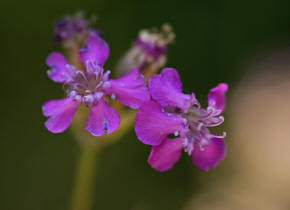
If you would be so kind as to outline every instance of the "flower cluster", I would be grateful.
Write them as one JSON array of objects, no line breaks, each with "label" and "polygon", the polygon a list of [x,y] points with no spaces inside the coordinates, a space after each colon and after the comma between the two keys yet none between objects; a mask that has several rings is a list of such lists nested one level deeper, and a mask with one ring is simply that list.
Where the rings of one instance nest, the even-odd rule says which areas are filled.
[{"label": "flower cluster", "polygon": [[161,28],[161,30],[154,28],[148,30],[144,30],[140,31],[139,36],[134,40],[133,45],[130,49],[120,61],[118,65],[117,70],[121,76],[122,75],[132,68],[139,68],[143,74],[148,73],[142,70],[151,65],[153,65],[157,70],[165,64],[166,60],[165,56],[167,51],[168,45],[174,41],[175,35],[170,25],[164,24]]},{"label": "flower cluster", "polygon": [[117,112],[108,105],[108,101],[115,98],[125,105],[133,109],[139,108],[142,103],[150,98],[146,85],[144,77],[140,74],[138,69],[134,69],[126,75],[118,79],[109,79],[110,71],[104,71],[103,66],[109,55],[109,48],[106,42],[101,38],[97,36],[93,36],[88,39],[88,44],[83,47],[80,51],[80,58],[85,70],[78,70],[67,62],[66,58],[60,53],[54,52],[49,55],[46,62],[50,68],[48,75],[53,81],[63,83],[63,87],[67,94],[67,98],[56,100],[47,101],[43,106],[43,114],[49,118],[45,124],[48,130],[54,133],[63,132],[70,124],[79,105],[83,103],[91,109],[86,126],[86,130],[96,136],[100,136],[105,133],[107,134],[111,133],[117,129],[120,122],[120,118]]},{"label": "flower cluster", "polygon": [[149,89],[152,99],[143,103],[138,112],[136,117],[135,130],[138,138],[145,144],[153,146],[148,161],[152,167],[160,171],[165,171],[171,169],[175,163],[179,160],[182,148],[191,157],[194,164],[201,169],[206,171],[216,166],[226,156],[226,145],[223,139],[225,134],[220,136],[210,133],[209,127],[219,126],[225,120],[221,115],[225,107],[225,93],[228,88],[226,84],[220,84],[211,90],[208,99],[208,107],[205,109],[201,107],[194,94],[186,94],[182,93],[182,85],[177,70],[170,68],[164,68],[160,75],[154,75],[150,78],[148,83]]},{"label": "flower cluster", "polygon": [[[65,131],[71,123],[78,108],[83,103],[90,111],[86,125],[86,130],[95,136],[100,136],[114,132],[120,124],[120,116],[114,108],[113,100],[117,99],[124,105],[132,109],[138,109],[135,121],[135,132],[142,143],[153,146],[147,162],[158,171],[168,171],[180,159],[182,149],[192,158],[192,162],[199,168],[206,171],[216,166],[226,155],[225,133],[218,135],[211,133],[209,128],[222,124],[224,120],[222,114],[225,108],[225,95],[228,89],[227,84],[222,83],[210,90],[207,108],[202,108],[194,93],[186,94],[182,92],[182,84],[177,71],[172,68],[164,68],[160,74],[155,74],[148,78],[162,66],[167,49],[167,45],[174,40],[174,35],[168,25],[163,26],[162,31],[150,30],[144,30],[134,42],[134,46],[124,58],[120,64],[121,69],[120,78],[110,79],[110,70],[104,71],[104,65],[110,53],[108,44],[100,35],[98,31],[90,28],[90,22],[84,19],[82,15],[68,17],[58,22],[55,28],[56,40],[61,41],[79,42],[75,40],[76,36],[80,36],[85,44],[81,49],[75,48],[80,65],[74,66],[69,63],[63,54],[56,52],[51,53],[47,58],[46,63],[50,68],[47,72],[50,79],[58,83],[62,83],[66,98],[47,101],[42,107],[43,113],[48,119],[45,123],[46,128],[53,133],[59,133]],[[144,72],[144,66],[150,66],[149,63],[153,64],[150,72]],[[148,80],[148,90],[144,75]]]},{"label": "flower cluster", "polygon": [[94,21],[94,19],[89,20],[85,18],[82,12],[78,12],[73,16],[67,16],[64,18],[58,21],[55,25],[54,31],[55,35],[54,39],[54,43],[59,43],[63,41],[70,43],[76,40],[82,42],[83,42],[90,36],[96,36],[101,34],[102,33],[98,30],[91,28],[91,26]]}]

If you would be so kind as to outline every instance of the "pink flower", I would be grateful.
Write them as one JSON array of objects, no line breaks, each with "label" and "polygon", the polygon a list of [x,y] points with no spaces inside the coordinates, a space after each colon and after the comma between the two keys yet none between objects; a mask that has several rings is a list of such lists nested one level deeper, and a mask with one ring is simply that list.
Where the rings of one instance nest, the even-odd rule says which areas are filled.
[{"label": "pink flower", "polygon": [[209,128],[217,126],[223,123],[224,119],[221,115],[225,108],[225,94],[228,88],[227,84],[223,83],[212,89],[208,97],[208,108],[201,108],[200,104],[196,99],[194,94],[186,94],[182,93],[182,84],[176,70],[171,68],[166,68],[158,75],[153,75],[149,80],[149,91],[153,100],[144,102],[137,114],[136,118],[135,129],[137,136],[142,143],[152,145],[152,149],[147,162],[154,168],[159,171],[165,171],[171,169],[175,163],[179,160],[182,149],[191,157],[193,163],[199,168],[206,171],[216,166],[219,162],[225,158],[226,152],[226,145],[224,141],[225,133],[221,136],[215,135],[210,132]]},{"label": "pink flower", "polygon": [[67,129],[70,124],[79,105],[83,103],[90,108],[90,114],[86,126],[86,130],[96,136],[100,136],[105,133],[108,134],[114,132],[118,127],[120,123],[120,117],[116,111],[107,104],[109,99],[117,99],[127,106],[133,109],[139,108],[143,102],[150,99],[150,96],[145,83],[144,77],[140,74],[138,69],[134,69],[124,76],[118,79],[109,79],[110,71],[104,71],[103,66],[109,55],[109,48],[106,42],[98,36],[91,36],[88,41],[87,45],[80,50],[80,59],[85,67],[85,71],[77,70],[68,63],[65,57],[60,53],[54,52],[49,55],[46,61],[50,69],[48,73],[49,78],[56,82],[62,83],[67,95],[66,99],[52,100],[47,102],[42,106],[43,114],[49,118],[44,125],[53,133],[60,133]]}]

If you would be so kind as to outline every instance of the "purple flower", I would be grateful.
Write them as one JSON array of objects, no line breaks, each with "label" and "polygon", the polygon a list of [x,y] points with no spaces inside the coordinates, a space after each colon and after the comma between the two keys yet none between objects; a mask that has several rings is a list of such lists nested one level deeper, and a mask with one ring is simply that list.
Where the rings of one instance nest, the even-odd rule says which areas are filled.
[{"label": "purple flower", "polygon": [[89,20],[85,18],[82,12],[78,12],[73,16],[68,16],[58,21],[55,25],[54,31],[55,35],[54,42],[58,43],[62,41],[68,41],[72,40],[76,38],[81,41],[86,40],[89,36],[100,35],[100,31],[93,29],[90,27],[92,24],[93,20]]},{"label": "purple flower", "polygon": [[[153,40],[148,39],[148,40],[145,39],[146,35],[144,38],[141,36],[139,36],[139,37],[135,39],[134,44],[139,47],[141,52],[142,51],[145,57],[153,59],[154,61],[159,59],[160,57],[161,56],[165,54],[167,50],[167,44],[166,46],[164,42],[164,45],[158,44],[157,40],[151,39]],[[145,58],[143,62],[147,61],[146,60]]]},{"label": "purple flower", "polygon": [[149,90],[153,100],[144,102],[138,112],[136,118],[135,129],[137,136],[141,142],[152,146],[152,150],[148,159],[148,163],[154,168],[159,171],[165,171],[171,169],[175,163],[179,160],[182,149],[192,158],[192,162],[199,168],[206,171],[216,166],[219,162],[225,158],[226,152],[226,144],[224,141],[225,133],[221,136],[212,134],[208,128],[217,126],[223,123],[224,119],[221,115],[225,108],[225,94],[228,88],[227,84],[223,83],[212,89],[208,97],[208,108],[201,108],[200,104],[196,99],[194,94],[186,94],[182,93],[182,85],[177,70],[170,68],[164,68],[160,75],[153,75],[149,80]]},{"label": "purple flower", "polygon": [[[167,46],[174,41],[175,36],[170,25],[164,23],[160,31],[155,28],[148,30],[143,30],[140,32],[138,37],[134,40],[132,48],[128,51],[126,55],[121,59],[118,65],[117,69],[121,75],[127,71],[128,69],[135,68],[143,69],[151,65],[158,67],[160,67],[164,65],[166,59],[165,57],[167,50]],[[144,73],[146,72],[141,72]]]},{"label": "purple flower", "polygon": [[133,109],[139,108],[143,102],[151,98],[147,89],[144,77],[140,74],[138,69],[134,69],[128,74],[118,79],[109,79],[110,71],[104,71],[103,66],[109,55],[109,48],[106,42],[98,36],[93,36],[89,38],[87,45],[80,50],[80,59],[85,67],[85,71],[77,70],[67,62],[66,58],[60,53],[54,52],[49,55],[46,61],[50,69],[48,73],[49,78],[56,82],[62,83],[67,95],[65,99],[53,100],[46,102],[43,106],[43,114],[49,118],[45,124],[48,130],[54,133],[60,133],[67,129],[70,124],[79,105],[83,103],[90,108],[90,114],[86,126],[86,130],[96,136],[100,136],[105,133],[107,134],[111,133],[117,129],[120,122],[120,118],[117,112],[112,108],[108,104],[109,99],[117,99],[127,106]]}]

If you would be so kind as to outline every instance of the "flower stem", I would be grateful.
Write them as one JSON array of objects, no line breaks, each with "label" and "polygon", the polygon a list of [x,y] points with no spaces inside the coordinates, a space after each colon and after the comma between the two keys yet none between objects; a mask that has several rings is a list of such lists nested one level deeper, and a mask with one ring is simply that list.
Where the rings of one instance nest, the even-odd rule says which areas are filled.
[{"label": "flower stem", "polygon": [[93,201],[95,185],[95,180],[97,165],[97,160],[98,150],[97,148],[90,145],[84,144],[83,143],[81,150],[81,154],[77,170],[76,180],[75,185],[72,196],[71,206],[71,210],[91,210],[93,206]]},{"label": "flower stem", "polygon": [[[81,153],[77,169],[76,179],[74,188],[72,194],[71,206],[71,210],[91,210],[93,206],[94,197],[95,181],[97,169],[98,153],[99,149],[103,148],[103,146],[106,146],[115,142],[123,137],[133,125],[136,113],[137,112],[132,110],[128,111],[124,110],[120,103],[115,102],[112,105],[113,108],[118,111],[120,115],[122,120],[118,129],[114,133],[107,135],[102,136],[97,138],[84,130],[83,126],[87,120],[88,116],[88,111],[87,107],[81,106],[78,109],[71,126],[74,135],[79,141],[81,149]],[[79,69],[81,69],[82,65],[78,56],[79,48],[77,45],[73,45],[69,51],[70,61]]]}]

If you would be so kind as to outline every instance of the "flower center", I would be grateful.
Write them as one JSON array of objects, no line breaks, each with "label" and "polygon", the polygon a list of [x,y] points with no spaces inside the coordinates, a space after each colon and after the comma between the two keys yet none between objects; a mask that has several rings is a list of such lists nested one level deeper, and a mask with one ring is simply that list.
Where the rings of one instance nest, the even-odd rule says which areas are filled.
[{"label": "flower center", "polygon": [[106,71],[105,74],[102,67],[95,64],[91,62],[88,62],[86,68],[86,72],[81,71],[75,69],[72,65],[67,65],[66,68],[69,73],[70,77],[68,81],[65,85],[69,87],[64,90],[67,92],[68,96],[79,102],[83,102],[88,106],[92,106],[98,102],[102,98],[104,94],[103,89],[111,85],[108,80],[110,71]]},{"label": "flower center", "polygon": [[216,109],[214,105],[210,106],[205,109],[201,108],[199,103],[195,102],[186,110],[188,111],[182,115],[187,121],[187,125],[184,130],[180,132],[180,136],[184,138],[183,145],[184,151],[191,155],[194,149],[197,145],[200,149],[200,150],[204,150],[204,146],[209,145],[213,137],[221,138],[225,137],[225,132],[222,136],[218,136],[210,133],[209,127],[214,127],[219,125],[223,123],[224,119],[221,115],[221,111]]}]

